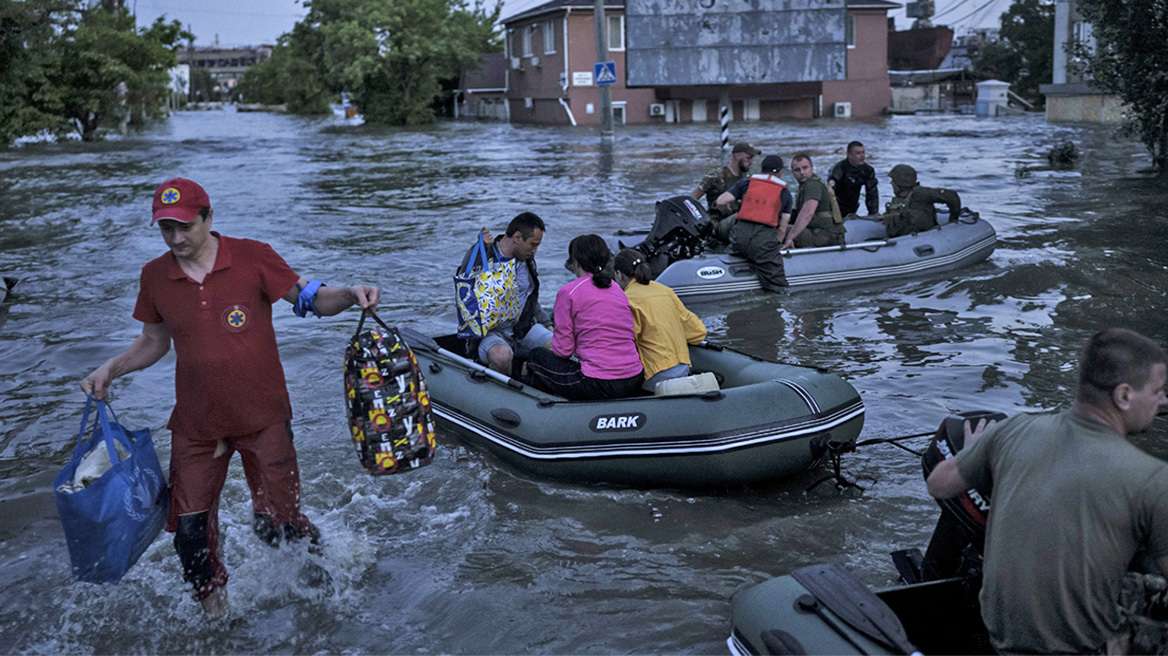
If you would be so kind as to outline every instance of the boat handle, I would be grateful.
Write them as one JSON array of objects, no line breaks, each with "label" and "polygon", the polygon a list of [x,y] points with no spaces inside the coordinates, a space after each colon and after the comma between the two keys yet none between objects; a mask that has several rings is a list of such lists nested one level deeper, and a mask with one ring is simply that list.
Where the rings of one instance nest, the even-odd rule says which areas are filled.
[{"label": "boat handle", "polygon": [[435,362],[431,362],[429,366],[429,370],[432,374],[436,374],[442,372],[443,368],[440,363]]},{"label": "boat handle", "polygon": [[491,415],[498,423],[511,428],[519,426],[521,422],[519,414],[512,410],[505,408],[495,408],[490,411]]},{"label": "boat handle", "polygon": [[934,247],[930,245],[920,246],[914,247],[914,253],[921,257],[925,257],[933,255],[935,251]]}]

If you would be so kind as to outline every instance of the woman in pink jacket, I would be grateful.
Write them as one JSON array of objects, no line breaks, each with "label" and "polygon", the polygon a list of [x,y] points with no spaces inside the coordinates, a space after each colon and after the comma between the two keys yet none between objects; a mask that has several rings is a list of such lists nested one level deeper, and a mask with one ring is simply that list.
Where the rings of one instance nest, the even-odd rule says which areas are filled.
[{"label": "woman in pink jacket", "polygon": [[558,291],[554,307],[554,330],[550,348],[534,348],[529,356],[528,367],[532,384],[544,390],[571,400],[586,400],[620,398],[637,394],[643,382],[642,367],[636,346],[633,318],[626,295],[605,269],[611,257],[611,252],[601,237],[590,234],[574,237],[569,246],[569,259],[565,265],[578,276]]}]

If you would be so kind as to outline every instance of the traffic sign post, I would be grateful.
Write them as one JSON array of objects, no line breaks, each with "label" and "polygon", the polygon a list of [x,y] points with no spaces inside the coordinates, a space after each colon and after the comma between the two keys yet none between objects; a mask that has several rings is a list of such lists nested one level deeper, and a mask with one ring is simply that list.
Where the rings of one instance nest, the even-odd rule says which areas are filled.
[{"label": "traffic sign post", "polygon": [[614,61],[594,62],[594,80],[597,85],[615,84],[617,80],[615,65]]},{"label": "traffic sign post", "polygon": [[[612,144],[613,138],[613,121],[611,95],[611,84],[616,82],[615,63],[608,61],[608,50],[604,0],[594,0],[594,16],[597,47],[596,52],[596,62],[594,66],[594,78],[598,88],[600,104],[600,129],[601,145]],[[601,80],[602,75],[605,79]]]}]

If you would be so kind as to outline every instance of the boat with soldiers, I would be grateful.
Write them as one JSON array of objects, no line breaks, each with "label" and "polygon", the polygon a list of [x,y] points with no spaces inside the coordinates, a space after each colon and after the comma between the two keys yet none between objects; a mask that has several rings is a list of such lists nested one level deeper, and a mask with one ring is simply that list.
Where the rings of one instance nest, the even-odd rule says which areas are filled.
[{"label": "boat with soldiers", "polygon": [[[845,221],[846,244],[813,248],[793,248],[783,251],[785,277],[790,288],[817,287],[908,277],[961,268],[987,259],[995,248],[997,240],[995,229],[976,213],[966,208],[955,218],[938,208],[936,228],[888,239],[882,222],[855,216]],[[672,288],[679,297],[708,297],[761,289],[760,282],[746,259],[729,253],[726,246],[709,237],[710,219],[705,209],[689,196],[679,196],[657,202],[653,227],[618,232],[617,247],[625,247],[621,236],[642,236],[643,240],[632,246],[645,254],[657,282]]]}]

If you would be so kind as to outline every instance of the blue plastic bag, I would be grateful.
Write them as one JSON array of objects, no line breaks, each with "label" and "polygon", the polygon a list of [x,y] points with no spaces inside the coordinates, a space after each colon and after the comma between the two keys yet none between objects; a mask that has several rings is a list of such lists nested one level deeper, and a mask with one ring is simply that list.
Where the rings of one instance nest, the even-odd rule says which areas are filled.
[{"label": "blue plastic bag", "polygon": [[[169,504],[169,492],[148,428],[129,432],[115,420],[110,422],[106,402],[96,401],[97,419],[89,440],[85,435],[93,399],[91,394],[87,399],[78,439],[71,461],[54,479],[53,484],[56,500],[66,539],[75,580],[100,583],[117,583],[150,545],[166,523]],[[111,466],[98,478],[79,490],[74,480],[78,467],[94,447],[106,448]],[[125,455],[119,454],[119,442]]]}]

